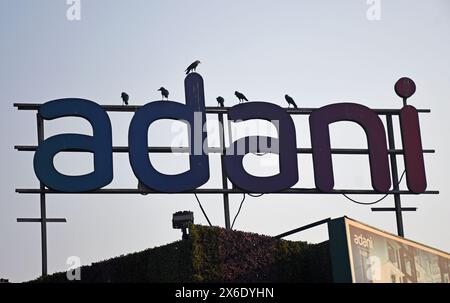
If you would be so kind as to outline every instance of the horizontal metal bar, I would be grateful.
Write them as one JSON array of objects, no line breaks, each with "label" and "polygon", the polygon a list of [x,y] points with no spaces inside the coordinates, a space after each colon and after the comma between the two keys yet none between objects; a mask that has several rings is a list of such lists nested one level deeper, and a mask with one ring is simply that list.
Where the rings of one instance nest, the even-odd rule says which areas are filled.
[{"label": "horizontal metal bar", "polygon": [[[92,191],[76,193],[71,193],[61,192],[50,189],[42,190],[38,188],[23,188],[21,189],[16,189],[16,193],[23,194],[39,194],[43,193],[48,194],[171,194],[173,193],[159,192],[148,189],[150,190],[143,190],[135,188],[105,188]],[[341,194],[380,195],[379,192],[372,190],[336,189],[329,192],[322,192],[314,188],[292,188],[278,192],[272,192],[272,194]],[[258,194],[257,192],[249,192],[237,188],[227,189],[216,188],[216,189],[209,188],[205,189],[198,188],[194,190],[177,193],[174,194],[222,194],[226,193],[233,194],[251,193]],[[415,193],[405,190],[392,190],[386,193],[389,194],[417,195]],[[433,190],[426,191],[422,194],[439,194],[439,191]]]},{"label": "horizontal metal bar", "polygon": [[[288,113],[292,115],[308,115],[320,108],[286,108],[287,113]],[[401,110],[402,109],[371,109],[374,111],[379,115],[399,115]],[[206,113],[214,114],[215,113],[227,113],[228,111],[231,107],[206,107]],[[420,113],[431,113],[431,109],[418,109],[416,110]]]},{"label": "horizontal metal bar", "polygon": [[[148,147],[148,152],[151,153],[189,153],[191,148],[187,147]],[[37,147],[36,145],[19,145],[14,147],[17,151],[36,151]],[[114,146],[112,149],[114,153],[129,153],[129,146]],[[221,153],[221,148],[217,147],[208,147],[208,153]],[[87,152],[78,150],[80,149],[72,148],[74,149],[67,149],[62,152]]]},{"label": "horizontal metal bar", "polygon": [[[148,147],[148,153],[188,153],[191,149],[187,147]],[[332,154],[345,154],[343,155],[360,154],[362,155],[370,153],[368,149],[344,148],[332,148],[331,151]],[[36,145],[18,145],[13,148],[19,151],[36,151],[37,147]],[[115,146],[112,148],[114,153],[125,153],[129,152],[129,147],[125,146]],[[312,154],[313,151],[312,148],[297,148],[297,154]],[[208,147],[208,153],[222,153],[221,148],[217,147]],[[405,152],[401,149],[389,149],[388,152],[390,154],[402,154]],[[65,150],[64,152],[80,152],[80,150],[74,148]],[[422,153],[435,153],[435,149],[425,149]]]},{"label": "horizontal metal bar", "polygon": [[[377,212],[394,211],[396,211],[396,208],[384,207],[381,207],[377,208],[371,208],[372,211]],[[417,211],[417,207],[403,207],[402,206],[401,211]]]},{"label": "horizontal metal bar", "polygon": [[[39,218],[17,218],[17,222],[22,223],[39,223],[43,221]],[[47,218],[45,221],[48,223],[65,223],[68,221],[64,218]]]},{"label": "horizontal metal bar", "polygon": [[[142,105],[127,105],[129,106],[121,105],[100,105],[104,110],[114,112],[134,112],[138,110]],[[298,115],[307,115],[311,113],[318,108],[286,108],[286,110],[289,114]],[[42,104],[36,103],[14,103],[14,107],[15,107],[19,110],[38,110]],[[373,109],[377,114],[382,115],[399,115],[401,109]],[[230,107],[206,107],[206,113],[216,114],[221,113],[227,113]],[[429,109],[416,109],[420,113],[429,113],[432,111]],[[160,101],[159,99],[154,101]]]},{"label": "horizontal metal bar", "polygon": [[318,226],[328,222],[332,219],[330,218],[328,218],[300,227],[284,233],[283,233],[273,237],[275,238],[278,239],[280,239],[293,234]]}]

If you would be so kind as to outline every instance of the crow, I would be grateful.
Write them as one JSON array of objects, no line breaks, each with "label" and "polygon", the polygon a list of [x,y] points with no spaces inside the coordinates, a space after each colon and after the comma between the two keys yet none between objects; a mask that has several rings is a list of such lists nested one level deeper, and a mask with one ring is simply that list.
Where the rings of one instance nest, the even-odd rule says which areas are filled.
[{"label": "crow", "polygon": [[166,98],[168,101],[169,91],[163,87],[161,87],[156,91],[160,91],[161,93],[162,99]]},{"label": "crow", "polygon": [[224,107],[224,98],[220,96],[219,95],[216,99],[220,107]]},{"label": "crow", "polygon": [[235,96],[239,99],[239,103],[243,102],[244,101],[248,101],[248,100],[245,96],[245,95],[237,91],[235,91]]},{"label": "crow", "polygon": [[196,61],[189,65],[185,71],[186,73],[186,75],[190,73],[192,71],[194,71],[195,72],[197,67],[201,62],[198,60],[196,60]]},{"label": "crow", "polygon": [[123,104],[128,105],[129,97],[129,95],[127,93],[123,92],[121,93],[122,103]]},{"label": "crow", "polygon": [[294,108],[298,108],[294,100],[293,99],[293,98],[286,94],[285,97],[286,100],[289,105],[288,107],[290,107],[291,104],[292,106],[293,104]]}]

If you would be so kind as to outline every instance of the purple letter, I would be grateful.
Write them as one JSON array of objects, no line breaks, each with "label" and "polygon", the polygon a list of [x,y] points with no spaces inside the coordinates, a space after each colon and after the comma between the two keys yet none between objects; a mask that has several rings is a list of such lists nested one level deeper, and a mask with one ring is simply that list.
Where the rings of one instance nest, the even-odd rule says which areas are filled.
[{"label": "purple letter", "polygon": [[389,189],[391,185],[385,130],[383,124],[376,113],[368,107],[353,103],[338,103],[329,105],[316,110],[311,114],[309,119],[310,123],[311,141],[313,152],[313,161],[316,187],[320,190],[326,192],[331,191],[334,186],[334,179],[330,143],[329,124],[340,121],[350,121],[358,123],[364,130],[366,134],[368,143],[370,165],[372,185],[375,190],[382,193],[386,193]]},{"label": "purple letter", "polygon": [[424,192],[427,186],[424,164],[423,153],[421,139],[419,122],[417,110],[412,106],[408,105],[403,107],[400,113],[400,120],[402,140],[404,155],[404,160],[406,172],[407,184],[408,188],[413,192],[418,194]]}]

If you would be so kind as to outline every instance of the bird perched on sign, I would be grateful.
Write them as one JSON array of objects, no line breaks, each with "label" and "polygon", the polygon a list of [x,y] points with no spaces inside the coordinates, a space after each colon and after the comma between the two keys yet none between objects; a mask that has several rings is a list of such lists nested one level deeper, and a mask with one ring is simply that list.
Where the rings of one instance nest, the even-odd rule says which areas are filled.
[{"label": "bird perched on sign", "polygon": [[224,107],[224,98],[220,96],[219,95],[216,99],[220,107]]},{"label": "bird perched on sign", "polygon": [[239,99],[239,103],[246,101],[248,101],[248,100],[245,96],[245,95],[237,91],[235,91],[235,96]]},{"label": "bird perched on sign", "polygon": [[121,93],[122,103],[122,104],[127,105],[128,105],[129,97],[129,95],[127,93],[123,92]]},{"label": "bird perched on sign", "polygon": [[293,104],[294,108],[298,108],[294,100],[293,99],[293,98],[286,94],[285,97],[286,100],[289,106],[288,106],[289,108],[291,104],[292,106]]},{"label": "bird perched on sign", "polygon": [[162,99],[162,101],[165,97],[168,101],[169,91],[163,87],[161,87],[156,91],[160,91],[161,93]]},{"label": "bird perched on sign", "polygon": [[196,61],[189,65],[185,71],[186,73],[186,75],[190,73],[192,71],[194,71],[195,72],[197,67],[201,62],[198,60],[196,60]]}]

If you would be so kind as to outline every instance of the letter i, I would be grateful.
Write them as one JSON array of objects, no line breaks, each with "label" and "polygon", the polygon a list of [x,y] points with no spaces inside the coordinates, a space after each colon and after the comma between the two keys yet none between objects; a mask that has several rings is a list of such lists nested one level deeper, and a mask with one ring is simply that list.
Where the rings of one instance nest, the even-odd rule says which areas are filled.
[{"label": "letter i", "polygon": [[417,194],[424,192],[427,186],[421,138],[420,129],[419,118],[417,110],[414,106],[407,105],[406,100],[414,94],[416,88],[414,82],[408,78],[402,78],[396,82],[395,89],[397,95],[403,98],[403,103],[404,105],[400,112],[400,124],[404,156],[404,161],[406,173],[407,185],[410,191]]}]

